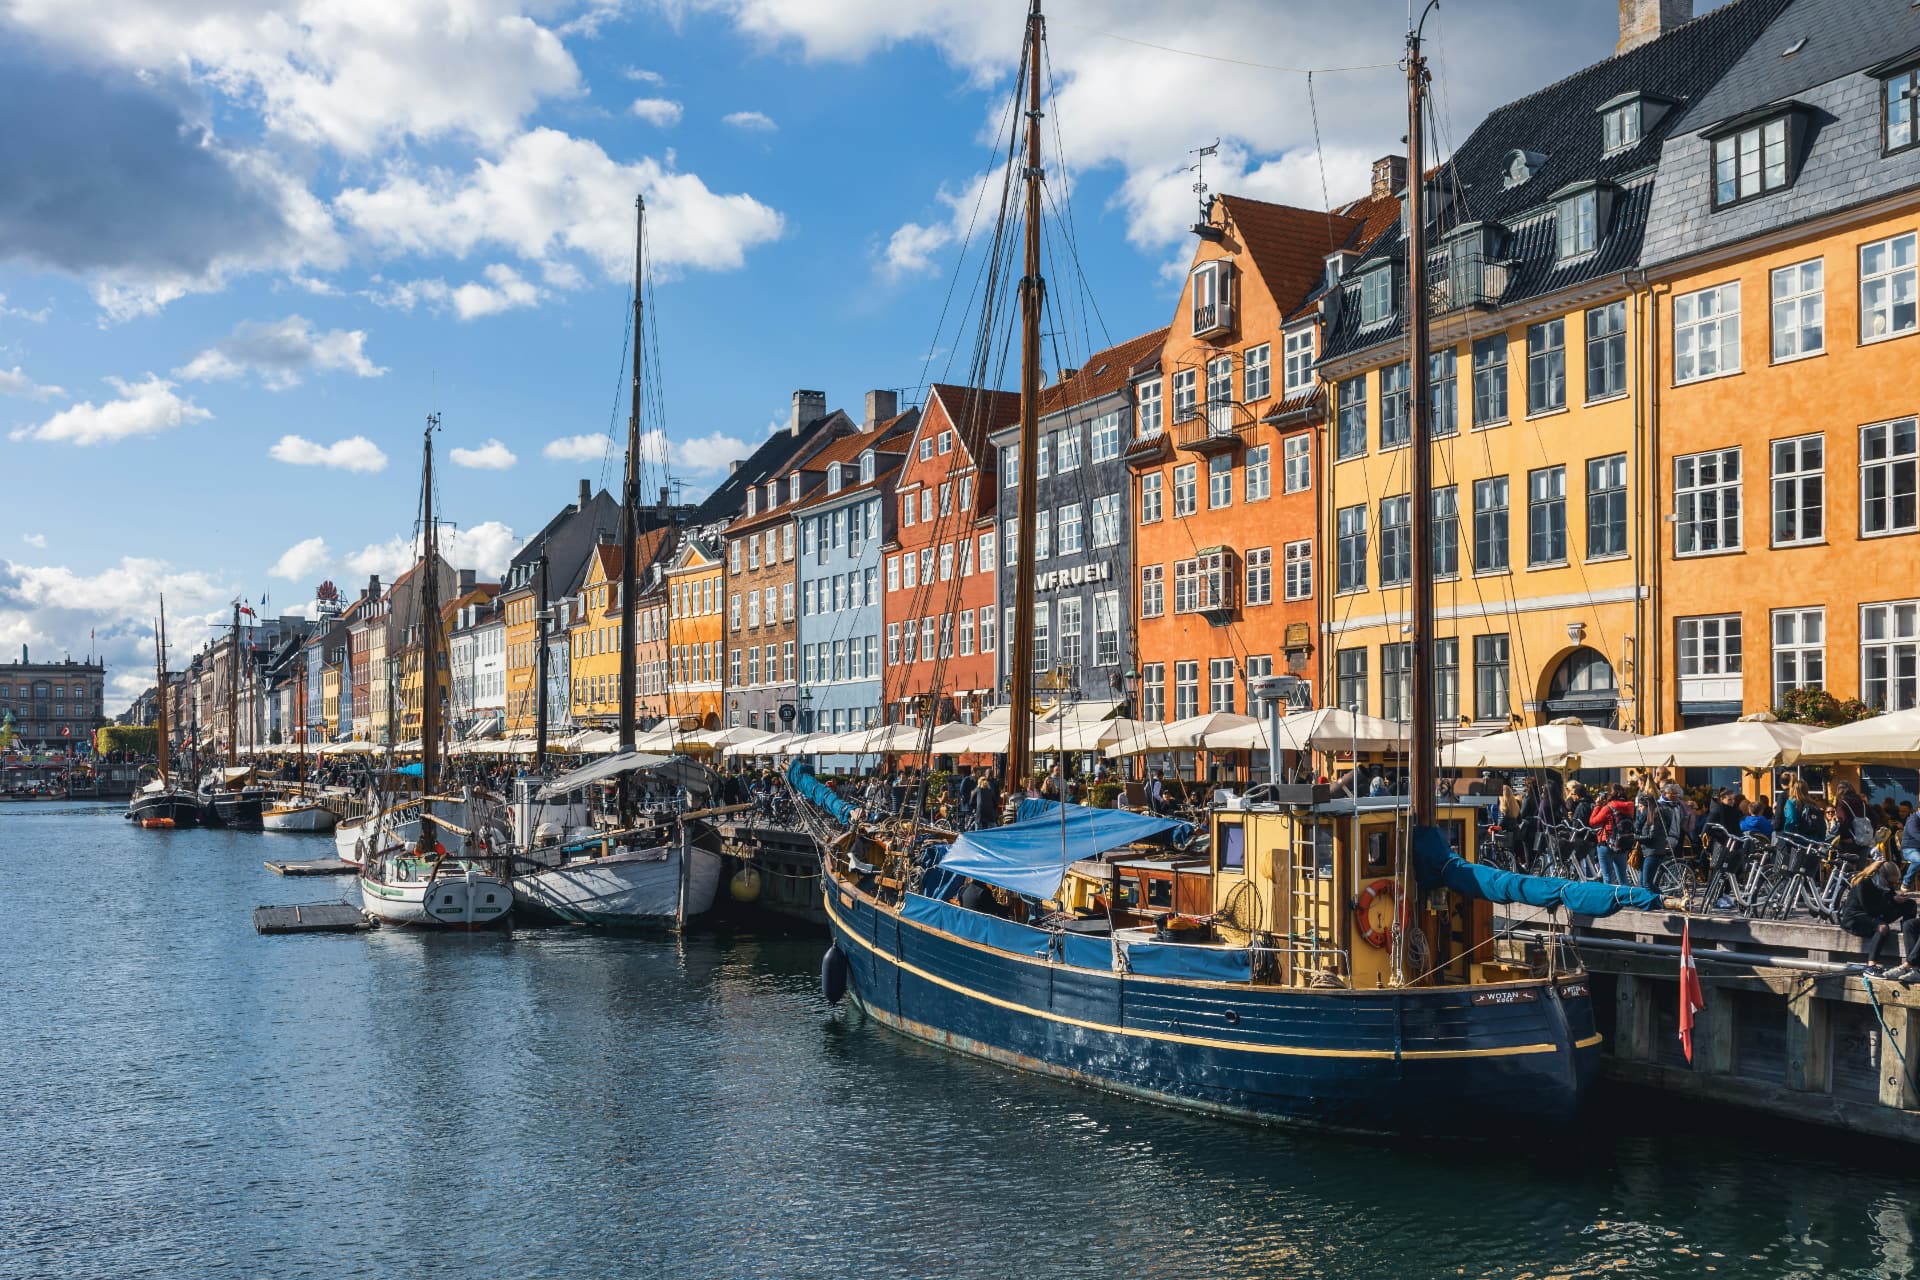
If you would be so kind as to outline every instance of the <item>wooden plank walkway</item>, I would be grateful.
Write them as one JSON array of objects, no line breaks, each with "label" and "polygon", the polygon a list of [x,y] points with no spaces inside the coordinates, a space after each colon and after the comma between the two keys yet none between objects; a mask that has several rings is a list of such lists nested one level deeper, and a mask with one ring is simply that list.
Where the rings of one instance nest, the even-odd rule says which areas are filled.
[{"label": "wooden plank walkway", "polygon": [[357,869],[356,865],[334,857],[328,857],[310,860],[268,860],[263,864],[276,874],[289,877],[342,875],[354,873]]},{"label": "wooden plank walkway", "polygon": [[271,935],[324,932],[352,932],[370,930],[375,924],[358,908],[345,903],[334,902],[288,906],[259,906],[253,912],[253,923],[258,933]]}]

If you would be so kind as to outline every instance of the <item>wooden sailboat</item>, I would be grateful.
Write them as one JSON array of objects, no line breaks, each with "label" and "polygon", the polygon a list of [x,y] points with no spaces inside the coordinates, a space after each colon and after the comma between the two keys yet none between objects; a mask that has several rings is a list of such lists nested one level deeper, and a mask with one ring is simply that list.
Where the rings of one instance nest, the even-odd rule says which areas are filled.
[{"label": "wooden sailboat", "polygon": [[[567,794],[570,782],[583,787],[613,778],[618,784],[618,821],[615,830],[592,838],[525,850],[523,872],[515,881],[519,904],[531,918],[618,928],[677,928],[712,908],[722,871],[717,834],[709,824],[688,817],[669,827],[636,824],[633,782],[652,762],[635,752],[637,681],[635,647],[630,640],[621,644],[619,680],[619,752],[615,757],[559,779],[536,795],[523,796],[516,808]],[[645,204],[637,198],[631,405],[623,483],[620,582],[621,636],[636,635],[637,564],[645,280]],[[521,812],[514,825],[529,832],[539,823],[536,816]],[[537,704],[546,705],[543,686]]]},{"label": "wooden sailboat", "polygon": [[[1023,800],[1013,825],[959,836],[914,820],[870,827],[797,762],[788,776],[801,800],[840,833],[828,843],[823,900],[834,941],[822,967],[827,996],[851,995],[878,1023],[907,1035],[1006,1065],[1195,1110],[1360,1133],[1498,1135],[1572,1116],[1599,1068],[1599,1042],[1586,974],[1568,949],[1501,947],[1491,931],[1491,903],[1512,890],[1476,867],[1472,810],[1435,800],[1431,574],[1416,563],[1413,574],[1414,734],[1411,796],[1333,800],[1324,787],[1270,787],[1263,797],[1209,814],[1207,846],[1184,823],[1149,815]],[[1026,267],[1022,288],[1019,589],[1009,636],[1013,702],[1007,775],[1024,780],[1031,756],[1032,580],[1042,286],[1038,242],[1043,17],[1033,0],[1024,59]],[[1424,299],[1421,144],[1425,67],[1417,29],[1409,35],[1409,298]],[[1428,530],[1425,308],[1413,308],[1413,529]],[[1520,877],[1527,900],[1598,912],[1647,904],[1643,892]]]},{"label": "wooden sailboat", "polygon": [[238,764],[240,728],[239,700],[242,604],[237,599],[233,606],[226,687],[227,712],[225,764],[202,778],[200,795],[201,815],[204,825],[245,830],[260,830],[264,795],[262,789],[252,785],[253,768]]},{"label": "wooden sailboat", "polygon": [[199,826],[201,812],[199,799],[191,789],[175,784],[170,771],[169,708],[164,600],[162,595],[155,625],[156,676],[158,695],[156,702],[157,760],[155,777],[137,791],[129,804],[128,818],[146,829],[170,829]]},{"label": "wooden sailboat", "polygon": [[[385,923],[437,928],[474,929],[503,926],[510,919],[514,893],[507,879],[473,848],[451,853],[442,835],[469,836],[471,827],[436,813],[434,806],[441,754],[440,672],[443,652],[440,635],[437,530],[433,499],[433,434],[438,425],[438,415],[430,415],[424,432],[421,513],[423,555],[419,583],[422,691],[420,738],[422,792],[411,841],[365,844],[358,880],[365,911]],[[470,823],[474,805],[466,804],[460,816]],[[377,824],[373,832],[393,834],[396,828]]]},{"label": "wooden sailboat", "polygon": [[338,813],[306,793],[306,732],[303,726],[294,730],[300,735],[297,754],[298,769],[295,793],[290,796],[284,796],[266,807],[262,816],[264,829],[271,832],[324,834],[333,830],[338,820]]}]

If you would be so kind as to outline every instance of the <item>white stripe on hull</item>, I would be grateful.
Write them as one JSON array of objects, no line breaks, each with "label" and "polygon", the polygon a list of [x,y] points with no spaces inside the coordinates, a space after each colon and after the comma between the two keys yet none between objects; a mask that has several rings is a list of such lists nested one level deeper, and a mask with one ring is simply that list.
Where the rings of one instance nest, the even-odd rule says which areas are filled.
[{"label": "white stripe on hull", "polygon": [[505,922],[513,904],[513,888],[492,874],[475,870],[455,871],[429,879],[372,880],[363,874],[359,880],[364,910],[384,923],[439,928],[474,929],[492,927]]}]

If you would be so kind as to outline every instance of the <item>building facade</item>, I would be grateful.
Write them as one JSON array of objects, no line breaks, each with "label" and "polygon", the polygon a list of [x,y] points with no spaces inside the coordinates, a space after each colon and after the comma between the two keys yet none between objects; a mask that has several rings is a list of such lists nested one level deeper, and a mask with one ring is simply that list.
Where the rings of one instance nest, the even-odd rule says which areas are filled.
[{"label": "building facade", "polygon": [[[1035,654],[1036,676],[1063,673],[1050,696],[1063,695],[1082,702],[1122,703],[1133,694],[1126,674],[1133,669],[1132,582],[1132,477],[1124,457],[1135,416],[1132,374],[1136,367],[1157,362],[1169,331],[1163,328],[1094,354],[1042,392],[1036,509],[1047,516],[1046,526],[1036,529],[1035,602],[1047,625],[1036,627],[1036,641],[1047,636],[1048,652]],[[1018,421],[1000,426],[991,439],[998,456],[998,483],[994,486],[997,529],[1018,529],[1019,497]],[[1002,634],[1013,616],[1017,583],[1016,542],[990,539],[975,554],[1006,568],[994,571]],[[991,635],[1000,700],[1004,701],[1010,675],[1005,656],[1012,651]],[[973,648],[981,644],[976,620]]]},{"label": "building facade", "polygon": [[107,723],[104,711],[105,664],[65,658],[58,662],[32,662],[29,648],[22,646],[20,661],[0,663],[0,721],[11,720],[17,746],[36,752],[65,752],[93,742],[95,731]]},{"label": "building facade", "polygon": [[669,600],[668,642],[670,653],[670,680],[667,698],[670,718],[688,732],[716,728],[722,724],[723,667],[726,660],[724,555],[717,534],[709,529],[689,530],[664,574]]},{"label": "building facade", "polygon": [[[1019,417],[1020,405],[1017,394],[935,383],[894,484],[894,526],[882,549],[885,562],[884,616],[887,677],[883,694],[889,722],[911,722],[931,715],[939,722],[977,722],[998,699],[997,490],[999,458],[991,440],[994,429]],[[1035,618],[1036,655],[1040,649],[1043,624]]]},{"label": "building facade", "polygon": [[[1920,390],[1920,143],[1913,102],[1920,71],[1920,11],[1905,5],[1796,0],[1709,93],[1695,99],[1666,141],[1647,231],[1658,366],[1649,427],[1661,444],[1651,503],[1660,513],[1655,585],[1663,610],[1645,653],[1658,699],[1648,728],[1673,729],[1775,708],[1794,688],[1813,687],[1887,711],[1920,706],[1920,515],[1916,505]],[[1804,38],[1805,47],[1788,60],[1779,51]]]}]

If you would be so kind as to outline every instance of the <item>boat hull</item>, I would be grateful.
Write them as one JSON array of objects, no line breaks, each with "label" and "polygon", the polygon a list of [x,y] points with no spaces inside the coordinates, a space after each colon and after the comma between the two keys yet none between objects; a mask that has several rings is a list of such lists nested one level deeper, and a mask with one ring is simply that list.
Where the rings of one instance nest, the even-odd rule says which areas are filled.
[{"label": "boat hull", "polygon": [[[677,844],[572,861],[515,878],[516,902],[528,919],[553,923],[568,923],[610,928],[671,928],[681,921],[682,850]],[[688,919],[707,913],[716,898],[722,868],[720,855],[696,846],[687,852],[685,914]]]},{"label": "boat hull", "polygon": [[137,794],[129,805],[128,816],[130,820],[143,827],[155,829],[177,829],[201,826],[201,810],[197,797],[188,792],[158,792]]},{"label": "boat hull", "polygon": [[201,796],[201,818],[204,825],[241,830],[262,830],[263,799],[257,795],[222,792]]},{"label": "boat hull", "polygon": [[830,882],[825,895],[830,931],[847,964],[848,991],[876,1021],[903,1034],[1000,1064],[1194,1110],[1359,1134],[1490,1136],[1567,1121],[1575,1114],[1598,1071],[1599,1044],[1585,976],[1488,986],[1326,991],[1122,975],[996,950],[885,910],[864,895]]},{"label": "boat hull", "polygon": [[374,879],[363,874],[358,881],[365,911],[384,924],[438,929],[475,930],[503,927],[510,919],[514,900],[513,889],[502,879],[487,872],[455,870],[427,879],[406,878]]},{"label": "boat hull", "polygon": [[338,816],[324,805],[313,804],[284,808],[269,808],[262,812],[263,829],[270,832],[297,833],[325,833],[333,830]]}]

